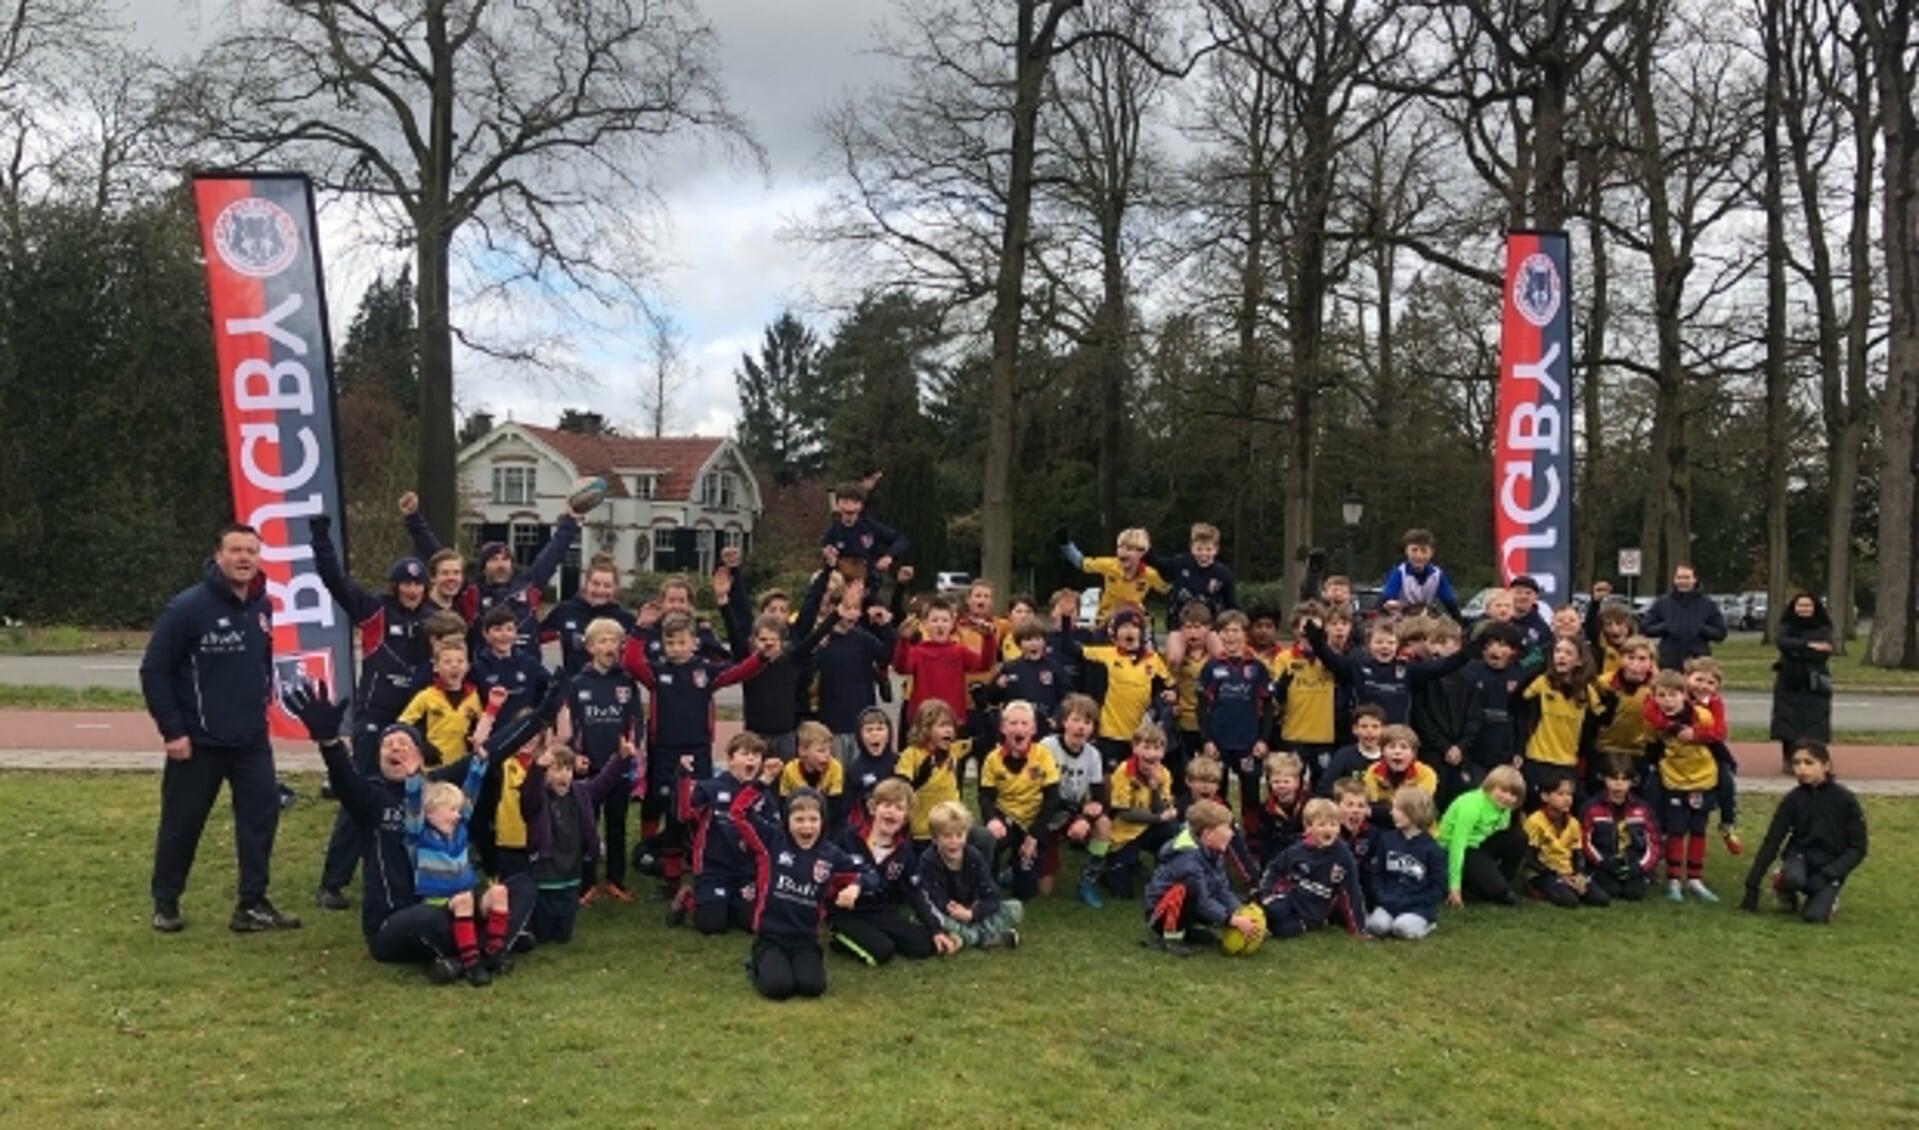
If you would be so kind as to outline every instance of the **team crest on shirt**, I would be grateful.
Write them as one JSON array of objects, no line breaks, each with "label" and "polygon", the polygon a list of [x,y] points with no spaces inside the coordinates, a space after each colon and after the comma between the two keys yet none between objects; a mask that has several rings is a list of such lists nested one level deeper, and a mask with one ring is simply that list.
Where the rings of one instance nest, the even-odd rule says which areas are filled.
[{"label": "team crest on shirt", "polygon": [[813,878],[816,883],[824,883],[831,875],[831,866],[826,860],[816,860],[813,865]]},{"label": "team crest on shirt", "polygon": [[1035,781],[1041,781],[1044,777],[1044,773],[1041,767],[1036,765],[1029,767],[1026,771],[1026,776]]},{"label": "team crest on shirt", "polygon": [[862,534],[860,538],[860,544],[863,549],[870,549],[874,543],[874,537],[870,534]]},{"label": "team crest on shirt", "polygon": [[703,690],[708,685],[708,679],[706,671],[702,669],[695,669],[692,674],[692,680],[695,687]]},{"label": "team crest on shirt", "polygon": [[1042,670],[1039,674],[1039,681],[1042,686],[1049,686],[1053,684],[1053,678],[1051,670]]},{"label": "team crest on shirt", "polygon": [[1329,874],[1329,879],[1332,884],[1337,885],[1342,882],[1345,874],[1343,867],[1336,864],[1331,867]]},{"label": "team crest on shirt", "polygon": [[884,872],[886,879],[890,882],[897,881],[903,869],[903,864],[896,858],[888,861]]},{"label": "team crest on shirt", "polygon": [[616,703],[623,706],[627,704],[630,698],[631,692],[631,688],[623,686],[614,687],[614,695]]}]

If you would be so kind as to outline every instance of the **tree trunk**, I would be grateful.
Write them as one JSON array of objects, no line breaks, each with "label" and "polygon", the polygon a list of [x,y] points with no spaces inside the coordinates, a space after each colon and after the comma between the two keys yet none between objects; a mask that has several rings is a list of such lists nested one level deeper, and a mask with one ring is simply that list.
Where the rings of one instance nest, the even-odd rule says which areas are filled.
[{"label": "tree trunk", "polygon": [[1915,638],[1915,605],[1919,603],[1919,450],[1919,121],[1915,121],[1914,78],[1905,61],[1914,30],[1913,0],[1875,0],[1858,5],[1873,38],[1884,148],[1883,237],[1889,313],[1887,341],[1888,367],[1881,414],[1885,461],[1880,480],[1879,585],[1867,662],[1883,667],[1919,667],[1919,638]]},{"label": "tree trunk", "polygon": [[[1785,18],[1784,0],[1767,0],[1763,10],[1765,51],[1768,59],[1762,118],[1763,204],[1766,216],[1765,428],[1766,436],[1766,581],[1769,611],[1785,609],[1789,568],[1787,504],[1787,479],[1789,463],[1789,388],[1786,364],[1787,338],[1787,260],[1784,185],[1784,160],[1780,136],[1783,107],[1783,61],[1781,46]],[[1772,641],[1772,615],[1762,627],[1765,640]]]},{"label": "tree trunk", "polygon": [[459,220],[450,213],[452,156],[455,151],[453,65],[455,47],[449,42],[445,1],[436,0],[425,5],[424,30],[432,71],[428,150],[422,159],[420,205],[415,216],[419,361],[420,365],[419,488],[421,511],[445,545],[457,545],[459,504],[453,419],[453,370],[450,295],[451,240]]},{"label": "tree trunk", "polygon": [[1103,538],[1111,539],[1123,526],[1119,494],[1120,475],[1124,460],[1124,407],[1127,370],[1128,316],[1126,301],[1126,283],[1121,242],[1121,215],[1115,206],[1113,214],[1102,218],[1103,297],[1099,318],[1099,364],[1100,368],[1098,506]]},{"label": "tree trunk", "polygon": [[1297,218],[1290,241],[1293,252],[1287,299],[1292,410],[1287,443],[1289,466],[1284,481],[1284,543],[1289,569],[1296,568],[1304,550],[1313,544],[1316,458],[1324,310],[1328,287],[1326,275],[1326,225],[1331,207],[1335,123],[1324,91],[1314,89],[1297,122],[1306,139],[1295,175]]},{"label": "tree trunk", "polygon": [[1576,517],[1577,555],[1574,574],[1588,585],[1599,578],[1598,548],[1601,487],[1599,481],[1605,442],[1601,393],[1603,384],[1597,360],[1604,355],[1609,320],[1610,268],[1603,225],[1596,220],[1603,205],[1595,157],[1581,160],[1581,189],[1592,218],[1587,225],[1591,278],[1591,301],[1582,344],[1584,363],[1580,368],[1580,399],[1585,449],[1580,464]]},{"label": "tree trunk", "polygon": [[[1266,152],[1259,123],[1249,127],[1245,258],[1240,271],[1240,289],[1235,317],[1237,337],[1237,466],[1242,469],[1255,467],[1257,390],[1261,355],[1259,335],[1260,311],[1266,288],[1265,256],[1266,252],[1265,202],[1268,190]],[[1246,513],[1252,486],[1248,484],[1233,492],[1233,570],[1246,576],[1252,567],[1246,553],[1252,540],[1247,531]],[[1299,562],[1288,556],[1282,569],[1288,595],[1297,590]],[[1264,74],[1255,79],[1264,87]]]},{"label": "tree trunk", "polygon": [[[1037,127],[1045,76],[1058,23],[1066,13],[1081,6],[1081,0],[1018,0],[1012,134],[1002,242],[989,321],[992,351],[987,411],[987,435],[981,509],[981,573],[1001,592],[1012,591],[1012,519],[1011,472],[1015,448],[1015,398],[1023,304],[1023,284],[1031,217]],[[1045,8],[1044,24],[1035,26],[1041,7]]]}]

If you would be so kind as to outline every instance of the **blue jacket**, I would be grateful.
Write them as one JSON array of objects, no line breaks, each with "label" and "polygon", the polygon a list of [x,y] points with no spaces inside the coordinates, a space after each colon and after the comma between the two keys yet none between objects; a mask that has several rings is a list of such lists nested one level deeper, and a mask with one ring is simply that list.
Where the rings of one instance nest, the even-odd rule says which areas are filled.
[{"label": "blue jacket", "polygon": [[1657,598],[1640,618],[1640,634],[1658,640],[1658,662],[1662,669],[1681,669],[1686,659],[1711,654],[1711,644],[1726,639],[1727,631],[1722,611],[1717,601],[1699,588],[1687,592],[1671,591]]},{"label": "blue jacket", "polygon": [[835,548],[840,559],[872,562],[884,557],[891,557],[897,562],[911,546],[905,535],[863,515],[849,527],[835,518],[822,535],[821,545]]},{"label": "blue jacket", "polygon": [[[756,865],[735,822],[755,821],[763,837],[771,837],[777,829],[779,809],[777,790],[754,781],[741,782],[730,773],[696,778],[680,770],[676,801],[681,822],[692,827],[691,862],[696,902],[719,901],[754,879]],[[743,799],[745,804],[737,810],[733,802]]]},{"label": "blue jacket", "polygon": [[1435,921],[1447,893],[1448,861],[1446,849],[1429,833],[1413,838],[1394,828],[1379,836],[1372,862],[1374,903],[1393,915],[1415,914],[1431,922]]},{"label": "blue jacket", "polygon": [[878,702],[874,666],[889,663],[893,652],[893,633],[890,628],[877,631],[861,624],[844,631],[830,631],[815,649],[812,659],[818,696],[817,711],[819,720],[835,734],[856,733],[860,714]]},{"label": "blue jacket", "polygon": [[152,634],[140,667],[140,681],[147,708],[164,740],[188,737],[196,747],[249,748],[268,742],[268,705],[275,689],[270,606],[263,575],[257,574],[246,598],[237,597],[213,561],[207,561],[204,581],[177,594],[162,614]]},{"label": "blue jacket", "polygon": [[507,701],[500,707],[500,714],[510,716],[522,708],[537,708],[545,699],[551,675],[537,658],[516,649],[503,658],[487,650],[473,656],[469,679],[484,695],[496,686],[505,688],[508,693]]},{"label": "blue jacket", "polygon": [[1159,853],[1158,861],[1145,892],[1143,904],[1149,919],[1162,895],[1168,890],[1183,883],[1189,886],[1190,895],[1182,911],[1182,919],[1217,926],[1226,923],[1236,911],[1238,905],[1227,874],[1224,854],[1207,851],[1189,827],[1182,827],[1168,846]]},{"label": "blue jacket", "polygon": [[930,931],[940,930],[940,920],[919,881],[919,853],[911,841],[903,835],[883,862],[874,860],[864,834],[851,826],[841,829],[833,841],[849,855],[855,866],[871,869],[879,882],[876,888],[862,887],[860,898],[854,909],[858,912],[874,912],[910,906],[921,924]]},{"label": "blue jacket", "polygon": [[1402,560],[1388,575],[1381,590],[1381,600],[1418,605],[1440,605],[1457,621],[1461,618],[1460,609],[1449,578],[1438,565],[1430,562],[1424,568],[1416,569],[1409,563]]},{"label": "blue jacket", "polygon": [[[1281,852],[1278,857],[1268,862],[1259,887],[1259,900],[1265,905],[1284,897],[1308,927],[1322,927],[1337,916],[1350,933],[1358,934],[1367,913],[1360,883],[1360,865],[1346,842],[1338,839],[1323,849],[1304,839]],[[1269,919],[1275,911],[1268,909]]]},{"label": "blue jacket", "polygon": [[[320,745],[330,785],[358,835],[363,860],[362,927],[364,936],[371,939],[390,915],[421,902],[414,888],[414,868],[407,841],[404,782],[389,781],[377,772],[363,775],[355,770],[348,746],[341,740]],[[461,781],[469,771],[470,757],[427,772],[427,780]]]},{"label": "blue jacket", "polygon": [[573,748],[588,758],[595,771],[617,754],[622,740],[639,741],[645,717],[640,689],[631,675],[617,665],[604,672],[589,664],[573,674],[569,684]]}]

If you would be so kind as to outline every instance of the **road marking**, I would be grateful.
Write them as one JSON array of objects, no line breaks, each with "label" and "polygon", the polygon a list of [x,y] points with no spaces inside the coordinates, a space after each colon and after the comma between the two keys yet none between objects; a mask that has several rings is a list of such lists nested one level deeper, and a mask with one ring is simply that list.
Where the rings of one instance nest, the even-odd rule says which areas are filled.
[{"label": "road marking", "polygon": [[94,671],[139,671],[139,664],[83,664],[80,669]]},{"label": "road marking", "polygon": [[108,730],[113,728],[111,723],[75,723],[73,728],[85,730]]}]

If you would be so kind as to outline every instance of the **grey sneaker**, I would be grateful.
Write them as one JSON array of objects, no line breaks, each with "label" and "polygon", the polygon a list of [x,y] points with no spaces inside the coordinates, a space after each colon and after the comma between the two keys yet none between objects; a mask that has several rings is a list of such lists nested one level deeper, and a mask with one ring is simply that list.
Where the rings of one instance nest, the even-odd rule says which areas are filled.
[{"label": "grey sneaker", "polygon": [[230,929],[240,933],[261,932],[300,928],[301,922],[297,917],[281,913],[264,897],[250,904],[237,907],[229,923]]},{"label": "grey sneaker", "polygon": [[156,901],[151,922],[152,927],[155,931],[163,933],[179,933],[185,928],[185,921],[180,912],[177,901]]}]

